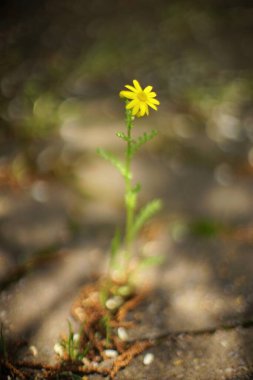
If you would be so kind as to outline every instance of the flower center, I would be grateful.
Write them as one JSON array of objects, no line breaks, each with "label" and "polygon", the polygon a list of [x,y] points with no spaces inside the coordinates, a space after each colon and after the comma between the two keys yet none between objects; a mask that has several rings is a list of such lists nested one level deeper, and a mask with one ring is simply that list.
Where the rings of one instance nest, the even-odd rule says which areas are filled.
[{"label": "flower center", "polygon": [[142,91],[138,93],[137,96],[138,100],[142,102],[146,102],[148,99],[148,98],[145,92],[143,91]]}]

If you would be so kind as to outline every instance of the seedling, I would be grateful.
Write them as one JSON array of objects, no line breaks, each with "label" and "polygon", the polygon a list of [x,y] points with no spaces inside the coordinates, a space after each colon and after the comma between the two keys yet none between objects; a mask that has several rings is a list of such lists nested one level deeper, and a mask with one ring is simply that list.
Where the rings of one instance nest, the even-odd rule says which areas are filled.
[{"label": "seedling", "polygon": [[55,347],[55,350],[58,355],[64,359],[72,361],[80,361],[85,357],[89,350],[89,345],[87,345],[83,348],[81,344],[81,338],[80,340],[82,329],[83,331],[83,326],[81,326],[79,332],[75,334],[71,323],[68,319],[68,336],[60,341],[59,346],[58,343]]}]

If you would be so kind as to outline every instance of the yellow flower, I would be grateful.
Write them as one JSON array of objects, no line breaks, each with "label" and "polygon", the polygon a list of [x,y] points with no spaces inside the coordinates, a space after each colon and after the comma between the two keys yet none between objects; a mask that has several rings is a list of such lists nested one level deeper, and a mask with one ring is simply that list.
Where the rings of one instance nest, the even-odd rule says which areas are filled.
[{"label": "yellow flower", "polygon": [[133,116],[141,117],[145,115],[149,115],[149,107],[154,108],[152,109],[157,110],[157,105],[161,104],[155,97],[158,95],[154,92],[152,92],[152,86],[148,86],[143,89],[142,88],[137,80],[133,80],[133,86],[129,85],[124,86],[130,91],[124,90],[120,91],[120,97],[130,100],[128,104],[127,102],[126,108],[131,110]]}]

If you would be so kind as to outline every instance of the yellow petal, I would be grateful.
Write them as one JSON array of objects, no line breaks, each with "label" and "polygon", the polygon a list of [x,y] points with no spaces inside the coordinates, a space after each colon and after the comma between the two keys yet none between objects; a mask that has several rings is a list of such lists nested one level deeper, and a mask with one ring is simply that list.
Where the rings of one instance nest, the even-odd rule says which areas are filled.
[{"label": "yellow petal", "polygon": [[147,102],[148,106],[150,106],[152,109],[157,110],[157,108],[153,103],[149,102]]},{"label": "yellow petal", "polygon": [[150,101],[148,102],[158,105],[161,103],[156,99],[152,99],[154,98],[148,100]]},{"label": "yellow petal", "polygon": [[133,107],[132,112],[132,114],[135,116],[139,111],[139,104],[137,104]]},{"label": "yellow petal", "polygon": [[137,104],[139,103],[137,99],[135,99],[131,100],[126,106],[126,109],[130,109],[134,107],[135,105],[139,105]]},{"label": "yellow petal", "polygon": [[142,89],[138,81],[137,80],[133,80],[133,84],[134,84],[136,90],[138,91],[142,91]]},{"label": "yellow petal", "polygon": [[154,92],[149,92],[148,95],[148,97],[152,97],[152,98],[157,96],[158,95]]},{"label": "yellow petal", "polygon": [[130,85],[125,85],[126,88],[134,92],[137,92],[136,88]]},{"label": "yellow petal", "polygon": [[134,99],[136,98],[136,94],[134,94],[134,93],[130,91],[126,91],[122,90],[121,92],[120,90],[120,97],[123,97],[129,99]]},{"label": "yellow petal", "polygon": [[151,91],[153,87],[151,86],[147,86],[144,90],[145,93],[149,94]]},{"label": "yellow petal", "polygon": [[145,112],[146,114],[147,104],[143,102],[142,102],[140,104],[140,116],[144,116]]}]

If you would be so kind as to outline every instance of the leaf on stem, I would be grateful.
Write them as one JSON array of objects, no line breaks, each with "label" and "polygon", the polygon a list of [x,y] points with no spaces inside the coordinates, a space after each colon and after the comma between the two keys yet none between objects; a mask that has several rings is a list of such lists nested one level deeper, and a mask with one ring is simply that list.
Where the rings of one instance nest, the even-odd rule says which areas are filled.
[{"label": "leaf on stem", "polygon": [[164,256],[160,255],[155,255],[157,256],[152,256],[141,259],[139,264],[139,268],[143,268],[152,266],[159,265],[164,261]]},{"label": "leaf on stem", "polygon": [[[118,159],[115,155],[101,148],[99,148],[98,147],[97,152],[100,156],[101,157],[108,161],[117,168],[120,173],[126,178],[127,174],[127,171],[123,162]],[[129,177],[129,174],[128,175]]]},{"label": "leaf on stem", "polygon": [[116,136],[127,142],[132,141],[133,141],[132,139],[127,136],[124,132],[118,131],[120,132],[116,132]]},{"label": "leaf on stem", "polygon": [[68,349],[68,354],[69,358],[73,359],[74,353],[74,334],[72,326],[70,321],[68,320],[67,319],[69,332],[67,345]]},{"label": "leaf on stem", "polygon": [[151,140],[158,134],[157,130],[153,130],[149,133],[147,133],[145,132],[141,137],[140,135],[135,143],[134,141],[132,145],[132,149],[131,153],[132,155],[136,153],[140,148],[142,146],[146,143]]},{"label": "leaf on stem", "polygon": [[132,188],[132,192],[136,193],[136,194],[140,192],[141,188],[141,184],[139,183],[138,183]]},{"label": "leaf on stem", "polygon": [[139,231],[146,222],[156,213],[161,209],[162,205],[162,204],[161,200],[157,199],[155,199],[142,208],[135,220],[134,223],[132,231],[132,237],[134,237]]},{"label": "leaf on stem", "polygon": [[105,330],[106,338],[105,336],[106,340],[106,346],[109,347],[111,339],[111,331],[110,320],[110,316],[107,314],[101,318],[101,322]]}]

